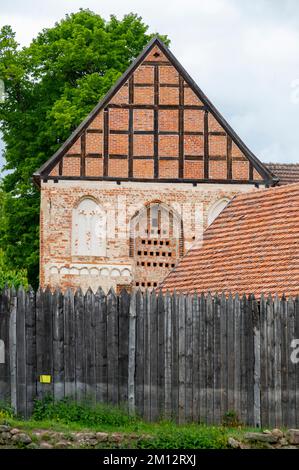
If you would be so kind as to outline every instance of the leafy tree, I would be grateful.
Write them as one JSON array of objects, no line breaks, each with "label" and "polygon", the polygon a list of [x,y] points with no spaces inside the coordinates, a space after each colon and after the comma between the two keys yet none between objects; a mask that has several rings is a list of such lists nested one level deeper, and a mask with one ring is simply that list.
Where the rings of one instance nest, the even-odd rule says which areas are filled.
[{"label": "leafy tree", "polygon": [[[0,78],[5,82],[6,100],[0,104],[0,121],[5,145],[6,170],[10,170],[3,179],[2,186],[4,194],[2,200],[2,223],[0,229],[0,244],[7,267],[14,268],[27,268],[30,283],[36,286],[38,282],[39,236],[39,190],[32,185],[31,177],[34,171],[51,156],[124,71],[152,37],[142,19],[135,14],[128,14],[120,20],[113,16],[107,21],[89,10],[80,10],[79,12],[68,15],[52,28],[43,30],[29,46],[21,49],[15,39],[15,35],[10,26],[4,26],[0,31]],[[167,44],[168,38],[161,36]]]}]

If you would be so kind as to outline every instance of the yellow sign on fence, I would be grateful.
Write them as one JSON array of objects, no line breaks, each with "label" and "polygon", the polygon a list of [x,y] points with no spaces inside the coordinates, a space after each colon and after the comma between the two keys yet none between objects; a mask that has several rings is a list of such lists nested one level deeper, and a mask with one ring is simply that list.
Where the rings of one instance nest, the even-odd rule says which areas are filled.
[{"label": "yellow sign on fence", "polygon": [[51,383],[51,375],[40,375],[39,382],[40,380],[40,383],[48,384]]}]

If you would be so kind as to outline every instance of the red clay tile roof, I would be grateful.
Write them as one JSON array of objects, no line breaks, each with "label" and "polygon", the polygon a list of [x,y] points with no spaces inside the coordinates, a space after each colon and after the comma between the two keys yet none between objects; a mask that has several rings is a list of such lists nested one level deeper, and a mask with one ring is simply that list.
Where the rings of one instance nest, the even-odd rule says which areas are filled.
[{"label": "red clay tile roof", "polygon": [[265,165],[271,172],[272,173],[279,178],[279,185],[283,185],[292,183],[299,182],[299,164],[293,163],[280,163],[282,164],[276,163],[266,163]]},{"label": "red clay tile roof", "polygon": [[263,293],[294,295],[299,294],[299,184],[257,190],[253,192],[236,196],[228,205],[205,232],[202,248],[193,247],[164,280],[162,286],[163,291],[168,289],[183,292],[193,292],[196,288],[197,292],[228,292],[246,294],[254,293],[258,297]]}]

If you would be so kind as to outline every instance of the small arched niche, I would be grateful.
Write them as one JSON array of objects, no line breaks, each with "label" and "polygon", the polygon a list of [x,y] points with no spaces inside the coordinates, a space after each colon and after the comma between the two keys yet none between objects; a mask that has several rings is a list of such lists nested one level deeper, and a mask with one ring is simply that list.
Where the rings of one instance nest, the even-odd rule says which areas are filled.
[{"label": "small arched niche", "polygon": [[184,246],[183,223],[179,214],[170,206],[159,201],[154,201],[145,205],[135,214],[131,220],[130,229],[130,256],[134,258],[133,265],[133,285],[139,288],[156,288],[174,266],[183,254]]},{"label": "small arched niche", "polygon": [[218,216],[223,210],[227,205],[229,201],[230,200],[226,198],[222,198],[214,203],[210,208],[208,212],[208,226],[212,224],[212,223]]},{"label": "small arched niche", "polygon": [[93,199],[88,197],[81,200],[77,206],[73,209],[72,228],[72,254],[78,256],[106,256],[106,240],[107,234],[106,213],[98,203]]}]

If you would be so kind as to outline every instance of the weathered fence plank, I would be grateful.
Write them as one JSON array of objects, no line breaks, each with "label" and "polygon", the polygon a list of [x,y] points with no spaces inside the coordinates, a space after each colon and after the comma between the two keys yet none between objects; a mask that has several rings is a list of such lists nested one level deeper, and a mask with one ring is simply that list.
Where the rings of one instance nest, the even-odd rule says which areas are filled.
[{"label": "weathered fence plank", "polygon": [[144,317],[146,313],[143,294],[139,289],[136,294],[136,351],[135,374],[135,398],[136,410],[141,414],[139,415],[144,415],[144,360],[145,350],[144,327]]},{"label": "weathered fence plank", "polygon": [[273,310],[274,306],[273,304],[273,300],[269,295],[267,305],[267,344],[268,374],[268,378],[267,382],[268,384],[268,405],[269,411],[268,420],[272,427],[275,426],[275,407],[274,374],[274,362],[275,358],[274,349],[275,345],[274,344],[274,314]]},{"label": "weathered fence plank", "polygon": [[180,294],[179,296],[178,309],[178,368],[179,372],[178,383],[178,390],[179,394],[178,401],[178,419],[179,423],[185,422],[185,416],[186,410],[185,406],[186,396],[186,384],[185,380],[186,364],[186,323],[185,300],[186,300],[184,295]]},{"label": "weathered fence plank", "polygon": [[86,398],[93,404],[96,400],[96,385],[95,362],[95,329],[94,306],[94,295],[91,289],[88,289],[85,295],[85,300],[84,298],[85,306],[84,328],[85,346],[85,358],[86,380]]},{"label": "weathered fence plank", "polygon": [[85,348],[84,321],[85,314],[84,309],[84,297],[83,293],[81,289],[77,289],[75,293],[74,300],[75,331],[75,336],[76,340],[75,347],[75,369],[76,391],[76,397],[79,401],[85,399],[86,395],[86,379],[85,356],[84,352]]},{"label": "weathered fence plank", "polygon": [[164,417],[166,404],[165,385],[166,361],[166,353],[165,349],[167,324],[167,316],[165,307],[164,302],[164,297],[162,293],[163,292],[159,292],[157,298],[157,342],[158,346],[157,353],[158,357],[157,366],[157,398],[158,416]]},{"label": "weathered fence plank", "polygon": [[278,296],[274,296],[273,314],[274,316],[273,321],[274,349],[274,375],[275,415],[275,426],[278,427],[282,426],[282,397],[281,392],[282,388],[281,379],[281,334],[280,311],[280,300]]},{"label": "weathered fence plank", "polygon": [[240,417],[242,422],[246,423],[248,418],[247,413],[247,396],[248,392],[247,385],[247,372],[250,365],[247,361],[247,350],[246,350],[248,338],[246,317],[247,313],[247,299],[245,295],[243,295],[241,301],[241,308],[240,331],[241,343],[240,352],[241,374],[241,404]]},{"label": "weathered fence plank", "polygon": [[186,314],[185,333],[186,343],[185,348],[186,352],[185,363],[185,419],[188,423],[192,421],[193,400],[192,387],[192,380],[193,352],[193,334],[192,321],[193,317],[192,312],[192,296],[188,295],[186,298]]},{"label": "weathered fence plank", "polygon": [[206,383],[207,405],[207,424],[212,424],[214,419],[214,381],[213,358],[213,331],[214,327],[213,308],[213,298],[209,292],[206,299],[206,347],[205,349],[207,369]]},{"label": "weathered fence plank", "polygon": [[[66,396],[75,398],[76,394],[76,368],[75,363],[76,353],[75,330],[75,321],[74,298],[74,294],[72,290],[68,289],[65,294],[64,299],[64,364],[65,374],[65,392]],[[82,351],[86,354],[86,350]]]},{"label": "weathered fence plank", "polygon": [[288,426],[292,428],[296,427],[296,368],[299,366],[290,361],[290,346],[292,341],[295,337],[295,307],[293,297],[289,297],[287,303],[287,345],[286,358],[289,365],[288,370],[288,416],[287,420]]},{"label": "weathered fence plank", "polygon": [[143,370],[144,378],[144,397],[143,401],[144,405],[144,416],[146,420],[151,420],[151,358],[150,354],[152,345],[151,342],[151,305],[150,300],[151,300],[149,291],[147,290],[144,295],[145,310],[144,313],[144,319],[143,323],[144,327],[144,372]]},{"label": "weathered fence plank", "polygon": [[[1,349],[0,374],[0,397],[1,401],[10,403],[12,397],[11,394],[11,382],[10,377],[11,371],[15,374],[15,353],[11,358],[10,355],[12,351],[12,347],[13,343],[15,352],[16,339],[12,337],[12,331],[15,337],[15,329],[11,329],[10,314],[10,301],[11,297],[9,288],[5,288],[0,295],[0,337],[1,343],[0,345]],[[15,388],[12,389],[12,394],[15,394]],[[14,403],[14,408],[17,406]],[[11,366],[10,364],[10,360],[11,359]]]},{"label": "weathered fence plank", "polygon": [[260,382],[261,378],[261,373],[260,350],[260,325],[258,307],[255,299],[252,299],[252,311],[253,319],[252,323],[253,331],[253,358],[254,362],[253,379],[253,420],[254,426],[259,427],[261,426],[261,386]]},{"label": "weathered fence plank", "polygon": [[151,406],[150,419],[155,420],[159,417],[158,396],[158,367],[159,355],[158,332],[158,308],[157,299],[155,291],[150,292],[150,336],[151,340],[150,359],[150,402]]},{"label": "weathered fence plank", "polygon": [[[25,301],[25,310],[26,350],[26,417],[30,417],[32,413],[33,409],[33,404],[37,394],[36,379],[37,372],[36,371],[36,326],[35,303],[35,294],[32,288],[30,287],[27,293]],[[63,394],[59,397],[62,398]]]},{"label": "weathered fence plank", "polygon": [[118,299],[113,289],[111,289],[108,294],[107,299],[107,351],[108,363],[107,361],[108,369],[108,402],[112,404],[119,404],[119,392],[118,388],[119,370],[119,360],[118,362],[119,353],[118,349],[119,341],[118,334],[119,336],[118,321]]},{"label": "weathered fence plank", "polygon": [[136,292],[132,292],[131,301],[129,307],[129,322],[128,345],[129,349],[128,354],[128,408],[131,415],[135,414],[136,410],[135,378],[136,360]]},{"label": "weathered fence plank", "polygon": [[200,333],[199,328],[199,319],[200,315],[199,302],[199,298],[197,293],[195,293],[192,299],[192,321],[193,329],[192,333],[193,341],[192,371],[192,391],[193,403],[192,418],[194,422],[199,422],[200,413],[199,409],[200,405],[200,396],[199,389],[200,391],[199,375],[201,363],[200,364],[199,345],[199,337]]},{"label": "weathered fence plank", "polygon": [[22,416],[26,417],[26,405],[27,401],[26,394],[26,386],[27,382],[26,377],[26,340],[25,317],[25,300],[26,294],[23,288],[19,287],[17,294],[17,319],[16,317],[17,325],[16,337],[17,341],[17,407],[18,413]]},{"label": "weathered fence plank", "polygon": [[203,293],[200,297],[200,312],[199,325],[200,337],[199,341],[200,363],[199,386],[200,394],[200,422],[206,423],[207,419],[207,395],[206,391],[207,385],[207,360],[205,347],[206,343],[206,299]]},{"label": "weathered fence plank", "polygon": [[252,297],[199,295],[166,294],[151,292],[122,292],[118,297],[112,289],[106,296],[100,288],[95,295],[90,289],[84,296],[80,289],[75,293],[69,289],[64,294],[58,290],[54,292],[19,288],[18,293],[6,287],[0,294],[0,339],[5,345],[5,351],[0,350],[0,401],[8,400],[18,413],[28,417],[32,414],[34,397],[42,398],[49,394],[57,400],[69,395],[80,401],[88,398],[93,402],[109,403],[128,406],[131,414],[137,412],[146,419],[154,421],[162,417],[172,418],[181,423],[192,421],[219,424],[228,410],[235,411],[245,425],[267,427],[282,426],[299,427],[299,373],[297,363],[291,361],[292,341],[299,338],[299,298],[262,297],[257,301]]},{"label": "weathered fence plank", "polygon": [[[9,317],[9,343],[4,343],[6,344],[5,353],[5,358],[6,364],[9,364],[10,376],[11,377],[10,384],[11,405],[13,410],[17,411],[17,372],[16,368],[17,364],[17,347],[16,328],[17,306],[17,300],[16,291],[14,287],[9,291],[5,288],[4,295],[4,309],[6,307],[7,316]],[[3,395],[4,401],[6,400],[6,395]]]},{"label": "weathered fence plank", "polygon": [[223,417],[228,410],[228,380],[227,376],[228,364],[228,355],[227,332],[227,302],[226,297],[223,293],[220,300],[220,332],[221,330],[220,343],[221,366],[220,379],[221,400],[220,407],[220,415]]},{"label": "weathered fence plank", "polygon": [[172,386],[171,395],[171,408],[172,418],[176,419],[178,415],[179,399],[179,303],[178,305],[179,299],[175,291],[172,296],[171,306],[172,310],[171,319],[171,351],[172,369],[171,388]]},{"label": "weathered fence plank", "polygon": [[63,297],[62,293],[60,289],[56,289],[53,296],[53,371],[54,393],[54,398],[57,400],[61,399],[65,396],[64,353],[64,320],[63,301]]},{"label": "weathered fence plank", "polygon": [[[42,398],[46,396],[50,396],[53,397],[53,343],[52,320],[52,294],[48,287],[45,291],[39,289],[36,296],[36,344],[37,366],[37,394],[38,398]],[[42,382],[42,376],[49,376],[49,382]]]},{"label": "weathered fence plank", "polygon": [[[234,409],[237,413],[238,416],[240,416],[241,406],[241,369],[242,365],[240,359],[241,352],[240,331],[240,327],[241,307],[240,302],[241,302],[240,298],[237,293],[234,299],[234,341],[235,339],[234,352],[235,365],[234,372],[234,388],[235,386],[234,395]],[[222,333],[220,330],[220,338]]]},{"label": "weathered fence plank", "polygon": [[[284,296],[281,300],[281,314],[280,318],[281,322],[281,372],[282,394],[282,424],[287,426],[289,417],[289,409],[288,405],[289,395],[289,382],[288,378],[289,360],[289,353],[288,334],[287,327],[288,329],[287,313],[288,315],[287,302]],[[268,359],[269,362],[269,356]]]},{"label": "weathered fence plank", "polygon": [[119,364],[119,399],[120,403],[126,404],[128,401],[128,365],[129,343],[129,318],[130,300],[130,296],[127,291],[123,289],[119,297],[119,346],[118,344],[119,358],[118,360]]},{"label": "weathered fence plank", "polygon": [[246,420],[251,426],[255,426],[254,417],[254,366],[255,362],[254,351],[254,330],[253,321],[254,303],[255,301],[254,296],[250,295],[248,300],[246,304],[247,305],[245,318],[246,332],[245,336],[247,341],[246,342],[246,373],[247,409],[247,416]]},{"label": "weathered fence plank", "polygon": [[260,301],[260,342],[261,340],[260,356],[261,364],[264,366],[261,369],[261,425],[265,426],[268,421],[268,379],[267,368],[268,364],[267,353],[267,300],[263,294],[262,295]]},{"label": "weathered fence plank", "polygon": [[98,402],[107,403],[108,390],[107,385],[108,381],[107,380],[107,318],[106,297],[103,290],[100,287],[95,294],[95,337],[96,359],[96,401]]},{"label": "weathered fence plank", "polygon": [[213,397],[214,423],[221,423],[223,417],[221,414],[221,310],[220,306],[221,306],[219,298],[217,294],[214,298],[214,324],[213,347],[213,352],[214,360],[213,364],[214,374],[214,384],[213,386],[214,390]]},{"label": "weathered fence plank", "polygon": [[228,410],[235,410],[234,405],[234,397],[235,385],[234,380],[235,376],[234,372],[235,364],[235,355],[234,344],[235,340],[234,335],[234,303],[232,294],[230,293],[227,299],[227,385],[228,392],[227,395],[227,402]]}]

